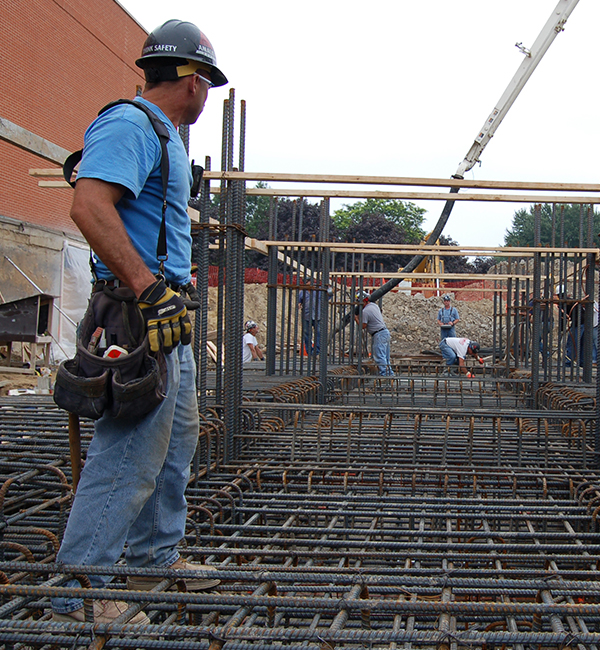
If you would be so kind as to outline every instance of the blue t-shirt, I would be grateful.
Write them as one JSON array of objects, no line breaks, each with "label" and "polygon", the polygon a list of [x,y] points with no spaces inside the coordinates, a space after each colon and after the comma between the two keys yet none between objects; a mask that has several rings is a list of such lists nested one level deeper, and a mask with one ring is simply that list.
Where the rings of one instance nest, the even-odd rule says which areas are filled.
[{"label": "blue t-shirt", "polygon": [[[159,140],[148,117],[140,110],[131,105],[123,104],[111,108],[96,119],[85,132],[83,156],[77,178],[94,178],[123,186],[126,190],[116,207],[133,244],[147,266],[154,273],[159,272],[156,253],[162,215],[161,149]],[[168,148],[170,166],[167,199],[166,226],[168,259],[165,263],[165,274],[167,281],[184,285],[191,280],[191,229],[187,209],[192,179],[188,156],[174,125],[156,105],[139,97],[135,99],[151,109],[167,126],[170,137]],[[95,258],[96,273],[99,279],[110,279],[115,277],[99,259]]]}]

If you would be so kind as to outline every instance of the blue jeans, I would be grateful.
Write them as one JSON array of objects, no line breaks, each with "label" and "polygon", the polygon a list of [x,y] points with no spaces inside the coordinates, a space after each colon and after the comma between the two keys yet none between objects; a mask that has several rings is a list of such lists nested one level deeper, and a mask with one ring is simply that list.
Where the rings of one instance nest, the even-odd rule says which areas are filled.
[{"label": "blue jeans", "polygon": [[[309,356],[312,354],[318,355],[320,352],[320,320],[313,319],[311,320],[305,319],[307,320],[303,320],[304,332],[304,343],[306,352]],[[313,329],[314,331],[314,347],[312,341]]]},{"label": "blue jeans", "polygon": [[383,376],[392,376],[395,374],[391,367],[391,362],[390,358],[391,350],[390,346],[391,336],[388,329],[384,329],[372,335],[372,352],[373,358],[379,369],[379,374]]},{"label": "blue jeans", "polygon": [[[179,345],[166,357],[168,370],[167,397],[156,409],[138,421],[115,419],[105,416],[96,422],[94,436],[89,448],[57,561],[66,564],[112,566],[119,559],[127,542],[125,557],[128,565],[134,567],[169,566],[178,559],[177,545],[184,536],[187,506],[184,494],[190,474],[190,465],[196,448],[199,430],[194,361],[191,345]],[[54,598],[52,604],[55,611],[66,614],[83,606],[80,599]],[[102,588],[111,580],[109,576],[89,576],[92,586]],[[78,582],[73,580],[67,586],[78,586]]]},{"label": "blue jeans", "polygon": [[451,337],[456,337],[455,326],[451,326],[453,327],[441,327],[440,330],[440,339],[443,340],[446,338]]},{"label": "blue jeans", "polygon": [[458,364],[458,357],[454,350],[447,344],[445,340],[442,340],[439,344],[440,351],[448,366]]}]

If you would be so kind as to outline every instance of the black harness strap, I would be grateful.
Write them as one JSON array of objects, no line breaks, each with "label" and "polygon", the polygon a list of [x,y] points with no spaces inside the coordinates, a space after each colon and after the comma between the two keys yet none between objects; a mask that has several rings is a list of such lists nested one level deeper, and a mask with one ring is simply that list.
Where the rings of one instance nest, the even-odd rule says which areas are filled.
[{"label": "black harness strap", "polygon": [[[129,104],[139,109],[147,115],[159,140],[161,148],[161,173],[163,194],[162,215],[157,247],[157,258],[159,262],[159,269],[162,274],[164,267],[164,263],[168,258],[167,249],[166,226],[167,193],[169,173],[169,159],[167,145],[170,139],[170,135],[166,126],[154,112],[140,102],[127,99],[119,99],[108,104],[99,111],[98,116],[113,107],[122,104]],[[69,155],[63,165],[63,175],[65,180],[74,188],[77,181],[72,181],[73,171],[82,159],[83,148]]]}]

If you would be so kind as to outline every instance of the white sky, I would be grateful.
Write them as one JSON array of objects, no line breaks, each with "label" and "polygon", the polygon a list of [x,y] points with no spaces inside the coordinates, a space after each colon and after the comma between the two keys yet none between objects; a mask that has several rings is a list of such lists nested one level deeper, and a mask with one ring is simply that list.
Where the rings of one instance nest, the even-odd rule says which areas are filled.
[{"label": "white sky", "polygon": [[[236,93],[236,132],[239,124],[239,99],[247,101],[246,171],[431,177],[448,178],[454,173],[523,59],[515,42],[530,48],[559,0],[369,0],[306,0],[294,4],[280,0],[232,0],[207,3],[188,0],[118,0],[135,19],[149,31],[171,17],[192,21],[207,35],[216,50],[219,68],[229,77],[230,85],[211,90],[205,111],[191,131],[190,155],[202,164],[206,155],[211,155],[214,169],[220,168],[222,104],[232,86]],[[580,0],[561,34],[555,40],[482,155],[482,163],[466,175],[467,179],[599,183],[597,159],[600,136],[595,120],[598,110],[598,35],[600,28],[600,1]],[[502,243],[515,210],[529,205],[457,202],[444,233],[463,245],[494,246]],[[425,230],[434,226],[444,202],[415,202],[427,209]],[[344,202],[335,201],[332,210]]]}]

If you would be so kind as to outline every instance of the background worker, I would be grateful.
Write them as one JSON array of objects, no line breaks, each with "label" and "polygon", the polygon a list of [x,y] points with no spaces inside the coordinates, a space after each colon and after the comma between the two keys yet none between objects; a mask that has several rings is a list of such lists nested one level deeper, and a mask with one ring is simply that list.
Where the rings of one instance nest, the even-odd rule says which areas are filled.
[{"label": "background worker", "polygon": [[450,373],[450,366],[459,365],[459,372],[465,373],[468,378],[474,377],[474,374],[470,372],[465,363],[465,359],[467,355],[471,355],[477,359],[482,366],[485,361],[478,355],[480,348],[479,344],[475,341],[464,338],[449,337],[439,342],[439,347],[448,367]]},{"label": "background worker", "polygon": [[449,337],[456,337],[455,325],[459,320],[459,315],[457,309],[451,305],[451,297],[449,294],[445,294],[442,298],[443,302],[443,306],[438,312],[438,323],[440,326],[440,339],[443,340]]},{"label": "background worker", "polygon": [[244,364],[253,361],[263,360],[264,356],[262,351],[258,346],[258,342],[256,336],[259,330],[258,326],[254,321],[250,320],[245,323],[245,328],[246,332],[243,337],[243,356],[242,360]]},{"label": "background worker", "polygon": [[[127,544],[125,559],[128,567],[201,571],[195,579],[185,579],[187,591],[211,588],[220,582],[205,575],[215,568],[182,560],[177,547],[185,532],[187,505],[184,494],[199,433],[194,361],[191,346],[191,327],[184,302],[175,289],[190,282],[191,236],[187,207],[192,181],[189,159],[176,127],[194,123],[202,111],[210,88],[226,84],[228,80],[216,66],[215,52],[203,32],[190,23],[171,19],[148,36],[136,64],[145,71],[146,84],[140,100],[161,119],[169,133],[168,151],[170,164],[166,216],[169,249],[162,276],[156,253],[162,214],[161,146],[147,114],[128,104],[115,106],[100,115],[86,131],[83,154],[70,215],[94,250],[96,275],[105,285],[116,281],[133,292],[149,331],[152,352],[164,351],[168,374],[166,398],[152,411],[139,419],[116,419],[104,414],[96,425],[57,560],[65,565],[115,565]],[[75,598],[54,598],[54,620],[73,622],[84,621],[83,600]],[[128,609],[122,601],[94,601],[95,622],[109,623]],[[159,584],[161,577],[131,577],[126,581],[129,589],[148,590]],[[111,578],[107,576],[89,575],[92,587],[103,588]],[[149,622],[142,611],[129,621],[136,624]],[[74,580],[66,586],[80,586]]]},{"label": "background worker", "polygon": [[[585,313],[590,305],[584,305],[576,301],[570,301],[573,303],[568,312],[568,322],[567,339],[565,357],[565,364],[568,368],[573,364],[584,367],[584,357],[583,353],[584,345],[585,323]],[[593,310],[592,356],[592,362],[597,363],[597,345],[598,323],[598,304],[595,300],[591,306]]]},{"label": "background worker", "polygon": [[[391,335],[385,323],[379,306],[375,303],[369,300],[370,296],[368,292],[364,291],[357,294],[357,300],[362,303],[362,329],[366,329],[368,333],[372,335],[372,353],[373,359],[378,367],[380,376],[395,376],[391,366],[391,361],[390,357],[391,353]],[[359,323],[359,314],[357,313],[355,317],[356,322]]]},{"label": "background worker", "polygon": [[[321,293],[311,288],[301,289],[298,293],[298,304],[302,311],[302,318],[304,337],[304,346],[307,355],[318,355],[320,352],[320,330],[321,308]],[[310,281],[305,278],[305,282]]]}]

